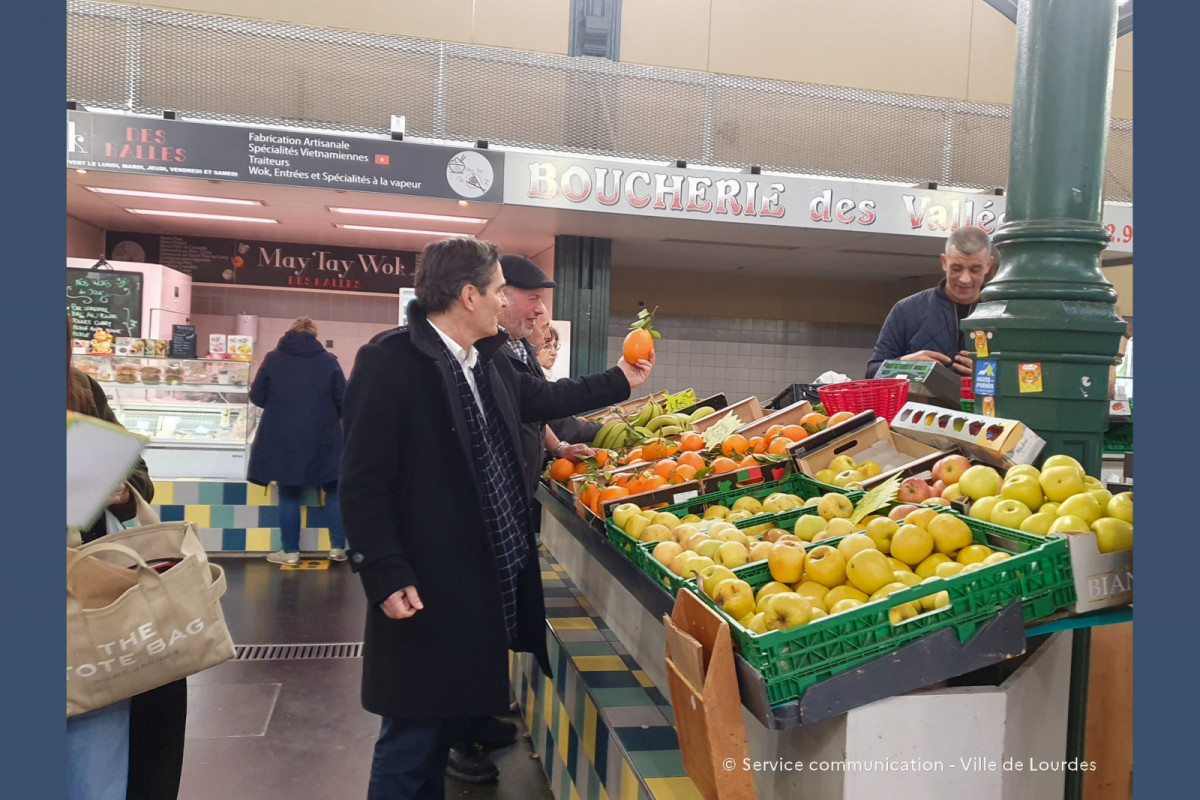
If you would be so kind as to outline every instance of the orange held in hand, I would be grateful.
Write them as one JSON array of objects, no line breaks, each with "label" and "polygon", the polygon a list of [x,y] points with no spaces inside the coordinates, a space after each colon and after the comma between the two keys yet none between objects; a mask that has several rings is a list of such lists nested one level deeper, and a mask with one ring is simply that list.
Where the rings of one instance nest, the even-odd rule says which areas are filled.
[{"label": "orange held in hand", "polygon": [[650,359],[654,351],[654,340],[662,337],[652,326],[653,315],[657,310],[657,306],[653,312],[647,311],[643,308],[638,314],[638,318],[630,327],[630,331],[623,342],[622,353],[624,360],[632,364],[644,359]]}]

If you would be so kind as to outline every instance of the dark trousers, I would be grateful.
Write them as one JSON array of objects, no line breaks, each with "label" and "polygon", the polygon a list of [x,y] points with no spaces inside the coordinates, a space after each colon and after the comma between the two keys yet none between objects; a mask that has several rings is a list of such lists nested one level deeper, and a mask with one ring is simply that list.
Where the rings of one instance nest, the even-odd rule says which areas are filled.
[{"label": "dark trousers", "polygon": [[176,800],[179,790],[183,761],[187,706],[187,683],[185,678],[132,697],[130,709],[129,773],[126,800]]},{"label": "dark trousers", "polygon": [[446,771],[450,747],[460,738],[465,719],[401,719],[384,717],[375,747],[368,791],[368,800],[444,800]]}]

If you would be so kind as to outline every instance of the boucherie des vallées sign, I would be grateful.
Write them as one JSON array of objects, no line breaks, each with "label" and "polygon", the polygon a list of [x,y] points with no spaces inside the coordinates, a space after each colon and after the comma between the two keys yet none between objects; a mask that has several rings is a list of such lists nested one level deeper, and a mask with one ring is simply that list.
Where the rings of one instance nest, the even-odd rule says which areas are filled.
[{"label": "boucherie des vall\u00e9es sign", "polygon": [[412,286],[417,254],[409,251],[383,250],[299,243],[162,234],[109,231],[106,235],[106,256],[112,260],[155,263],[189,274],[194,283],[314,289],[318,290],[396,294],[400,288]]}]

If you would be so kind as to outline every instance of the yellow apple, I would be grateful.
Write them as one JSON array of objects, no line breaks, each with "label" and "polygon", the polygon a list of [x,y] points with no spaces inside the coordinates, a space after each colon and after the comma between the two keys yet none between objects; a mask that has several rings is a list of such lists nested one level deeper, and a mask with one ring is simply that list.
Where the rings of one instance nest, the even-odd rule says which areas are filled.
[{"label": "yellow apple", "polygon": [[856,470],[846,470],[836,474],[832,482],[833,486],[844,487],[853,483],[860,483],[865,480],[865,476]]},{"label": "yellow apple", "polygon": [[694,523],[702,521],[702,517],[696,514],[688,514],[680,518],[682,523]]},{"label": "yellow apple", "polygon": [[886,554],[890,554],[890,549],[893,538],[900,526],[898,522],[886,517],[877,517],[866,524],[864,533],[873,540],[877,549]]},{"label": "yellow apple", "polygon": [[995,506],[1002,498],[998,496],[984,496],[972,502],[968,513],[971,517],[985,521],[990,521],[991,512]]},{"label": "yellow apple", "polygon": [[893,571],[887,557],[873,547],[858,552],[848,559],[845,569],[848,583],[869,595],[876,591],[881,587],[894,581]]},{"label": "yellow apple", "polygon": [[829,615],[834,615],[855,609],[863,605],[864,601],[849,598],[838,601],[829,610]]},{"label": "yellow apple", "polygon": [[938,592],[919,598],[919,603],[922,611],[930,611],[945,607],[950,605],[950,598],[948,590],[943,590]]},{"label": "yellow apple", "polygon": [[1106,508],[1106,515],[1132,524],[1133,518],[1133,507],[1132,492],[1128,491],[1119,493],[1113,496]]},{"label": "yellow apple", "polygon": [[763,511],[763,503],[756,498],[749,496],[745,496],[737,499],[731,506],[731,511],[748,511],[751,515],[755,515]]},{"label": "yellow apple", "polygon": [[733,568],[745,565],[749,560],[749,551],[744,544],[734,541],[725,541],[720,543],[712,557],[717,564]]},{"label": "yellow apple", "polygon": [[956,557],[956,561],[961,564],[966,565],[982,561],[994,552],[991,548],[981,544],[971,544],[961,549]]},{"label": "yellow apple", "polygon": [[1074,515],[1063,515],[1057,517],[1048,530],[1051,533],[1086,532],[1090,532],[1090,525],[1084,519]]},{"label": "yellow apple", "polygon": [[1040,470],[1035,466],[1028,464],[1017,464],[1007,469],[1005,473],[1005,480],[1018,475],[1029,475],[1036,479],[1040,477]]},{"label": "yellow apple", "polygon": [[[773,579],[782,583],[791,584],[800,581],[806,566],[806,552],[802,544],[785,540],[777,542],[768,557],[768,568]],[[825,547],[816,549],[834,549]]]},{"label": "yellow apple", "polygon": [[638,514],[641,510],[637,504],[633,503],[625,503],[617,505],[613,508],[611,516],[613,523],[624,532],[627,521],[633,516]]},{"label": "yellow apple", "polygon": [[939,515],[939,511],[934,508],[924,507],[911,512],[904,517],[903,523],[908,524],[915,525],[921,528],[927,529],[930,522]]},{"label": "yellow apple", "polygon": [[855,532],[844,536],[839,542],[837,546],[838,550],[848,562],[859,552],[866,549],[877,550],[872,539],[868,536],[862,533]]},{"label": "yellow apple", "polygon": [[845,495],[834,493],[827,493],[821,497],[817,505],[818,514],[827,520],[839,517],[849,518],[853,512],[853,503]]},{"label": "yellow apple", "polygon": [[628,517],[622,530],[632,538],[640,540],[643,532],[649,526],[649,522],[645,517],[638,515],[634,515]]},{"label": "yellow apple", "polygon": [[765,622],[765,614],[760,612],[752,616],[749,623],[745,626],[750,632],[757,634],[763,634],[767,632],[767,628]]},{"label": "yellow apple", "polygon": [[1053,516],[1057,516],[1057,510],[1060,504],[1061,503],[1046,500],[1038,510],[1038,513],[1045,513]]},{"label": "yellow apple", "polygon": [[894,570],[892,574],[894,582],[898,582],[907,586],[911,586],[921,582],[922,578],[913,572],[908,570]]},{"label": "yellow apple", "polygon": [[1061,454],[1048,456],[1043,462],[1041,468],[1043,474],[1047,469],[1063,465],[1071,466],[1078,470],[1082,473],[1084,471],[1081,463],[1069,456]]},{"label": "yellow apple", "polygon": [[675,556],[667,567],[673,573],[681,577],[687,562],[697,555],[692,551],[685,550]]},{"label": "yellow apple", "polygon": [[1073,515],[1083,519],[1089,526],[1094,522],[1104,516],[1104,508],[1088,491],[1071,496],[1061,502],[1057,512],[1058,517]]},{"label": "yellow apple", "polygon": [[869,479],[877,476],[882,473],[882,468],[878,463],[869,460],[867,461],[859,462],[855,469]]},{"label": "yellow apple", "polygon": [[943,490],[941,496],[944,500],[951,501],[965,496],[962,490],[957,483],[946,486]]},{"label": "yellow apple", "polygon": [[659,543],[652,552],[652,557],[665,566],[669,566],[672,560],[684,550],[677,542],[665,541]]},{"label": "yellow apple", "polygon": [[1108,504],[1113,496],[1112,492],[1105,488],[1092,488],[1087,490],[1087,493],[1094,497],[1098,502],[1102,510],[1106,509]]},{"label": "yellow apple", "polygon": [[1006,478],[1000,489],[1001,498],[1019,501],[1031,511],[1039,508],[1044,501],[1044,494],[1037,477],[1029,474],[1020,474]]},{"label": "yellow apple", "polygon": [[924,579],[928,579],[934,575],[936,567],[940,564],[952,561],[949,555],[939,552],[935,552],[922,561],[915,567],[914,571],[916,575]]},{"label": "yellow apple", "polygon": [[912,567],[909,565],[893,557],[889,556],[889,563],[891,564],[893,571],[912,571]]},{"label": "yellow apple", "polygon": [[990,523],[1010,528],[1019,528],[1022,522],[1033,514],[1028,506],[1019,500],[1010,498],[1006,498],[995,504],[990,515]]},{"label": "yellow apple", "polygon": [[787,584],[772,580],[760,587],[755,594],[756,606],[757,610],[761,611],[765,610],[764,603],[765,599],[770,595],[781,592],[790,592],[794,590]]},{"label": "yellow apple", "polygon": [[891,548],[891,555],[900,561],[911,566],[918,565],[933,552],[935,544],[934,536],[926,529],[915,525],[906,523],[900,527],[892,539]]},{"label": "yellow apple", "polygon": [[1098,550],[1102,553],[1108,553],[1132,549],[1133,545],[1133,527],[1131,523],[1112,517],[1103,517],[1092,524],[1091,528],[1096,534]]},{"label": "yellow apple", "polygon": [[831,590],[823,585],[810,580],[805,580],[795,585],[794,590],[798,593],[817,601],[821,602],[822,606],[825,606],[824,599]]},{"label": "yellow apple", "polygon": [[787,534],[789,532],[783,528],[773,527],[761,536],[764,542],[775,542],[780,537]]},{"label": "yellow apple", "polygon": [[706,541],[715,541],[707,533],[700,532],[691,535],[685,540],[679,542],[685,549],[693,552],[697,552],[697,548],[702,543]]},{"label": "yellow apple", "polygon": [[746,546],[750,544],[750,539],[745,532],[733,526],[724,527],[719,530],[713,535],[718,539],[722,541],[731,541],[739,543]]},{"label": "yellow apple", "polygon": [[909,588],[902,583],[893,581],[883,585],[870,595],[869,601],[872,602],[882,599],[892,594],[903,590]]},{"label": "yellow apple", "polygon": [[947,507],[950,505],[950,501],[940,496],[936,496],[925,499],[921,503],[922,506],[937,507]]},{"label": "yellow apple", "polygon": [[1049,531],[1057,516],[1053,514],[1040,511],[1028,517],[1020,523],[1019,530],[1032,534],[1045,536]]},{"label": "yellow apple", "polygon": [[753,516],[749,511],[741,510],[731,510],[724,519],[730,523],[734,523],[743,520],[748,519]]},{"label": "yellow apple", "polygon": [[1080,469],[1067,465],[1062,465],[1043,468],[1039,482],[1047,499],[1054,502],[1061,502],[1072,496],[1084,492],[1083,473]]},{"label": "yellow apple", "polygon": [[711,598],[714,594],[716,586],[721,582],[727,579],[736,577],[731,568],[721,565],[714,564],[704,568],[699,574],[701,582],[701,587],[705,595]]},{"label": "yellow apple", "polygon": [[[821,618],[824,618],[828,616],[828,612],[824,608],[814,605],[811,610],[810,624]],[[811,605],[812,603],[812,598],[809,598]]]},{"label": "yellow apple", "polygon": [[963,571],[966,566],[955,561],[948,561],[937,566],[934,573],[937,578],[947,579],[952,577]]},{"label": "yellow apple", "polygon": [[731,578],[722,581],[716,585],[712,599],[716,604],[720,608],[732,618],[738,619],[755,612],[755,602],[754,593],[751,587],[746,581],[736,578]]},{"label": "yellow apple", "polygon": [[639,538],[642,542],[652,542],[674,541],[674,537],[668,527],[661,524],[651,523],[643,529]]},{"label": "yellow apple", "polygon": [[765,624],[768,629],[785,630],[806,624],[811,617],[812,608],[807,598],[795,592],[782,592],[769,596],[769,601],[764,611],[765,615]]},{"label": "yellow apple", "polygon": [[726,517],[730,511],[728,507],[721,505],[713,505],[704,510],[704,519],[722,519]]},{"label": "yellow apple", "polygon": [[812,541],[815,534],[826,529],[829,521],[818,514],[804,514],[799,517],[796,522],[794,528],[794,534],[801,539],[805,541]]},{"label": "yellow apple", "polygon": [[774,548],[774,542],[766,541],[752,543],[748,553],[749,563],[754,563],[768,559],[770,553]]},{"label": "yellow apple", "polygon": [[831,588],[837,587],[846,581],[846,565],[844,557],[840,554],[836,548],[826,545],[820,545],[809,552],[803,566],[810,579]]},{"label": "yellow apple", "polygon": [[980,562],[986,565],[991,565],[1011,558],[1011,554],[1005,552],[997,551],[989,555]]},{"label": "yellow apple", "polygon": [[849,519],[842,517],[835,517],[828,521],[824,531],[826,538],[841,537],[845,537],[856,532],[856,526]]},{"label": "yellow apple", "polygon": [[857,463],[852,456],[843,454],[834,457],[827,467],[837,473],[857,468]]},{"label": "yellow apple", "polygon": [[706,539],[695,546],[694,551],[699,555],[711,558],[715,561],[715,554],[723,542],[716,539]]},{"label": "yellow apple", "polygon": [[687,579],[695,578],[705,567],[714,565],[713,559],[698,554],[690,557],[684,566],[680,577]]},{"label": "yellow apple", "polygon": [[816,472],[813,477],[818,482],[831,485],[834,479],[838,473],[832,469],[826,468]]},{"label": "yellow apple", "polygon": [[974,539],[972,532],[963,520],[952,514],[939,514],[934,520],[930,522],[928,530],[933,535],[935,551],[948,555],[953,555],[960,549],[972,543]]},{"label": "yellow apple", "polygon": [[867,594],[856,588],[847,584],[831,588],[823,599],[827,609],[831,609],[837,603],[846,599],[853,599],[863,603],[867,602],[869,598]]},{"label": "yellow apple", "polygon": [[992,467],[985,465],[975,465],[966,470],[959,479],[958,484],[964,494],[974,500],[978,500],[983,497],[997,495],[1000,489],[1001,478],[998,472]]},{"label": "yellow apple", "polygon": [[681,544],[687,541],[688,538],[698,532],[699,528],[694,524],[682,522],[672,530],[672,538]]},{"label": "yellow apple", "polygon": [[652,524],[658,524],[666,526],[669,529],[673,530],[681,524],[680,519],[674,514],[670,512],[662,511],[655,514],[651,521]]},{"label": "yellow apple", "polygon": [[900,604],[889,609],[889,621],[893,624],[897,624],[920,614],[920,608],[918,602],[911,601],[906,603]]}]

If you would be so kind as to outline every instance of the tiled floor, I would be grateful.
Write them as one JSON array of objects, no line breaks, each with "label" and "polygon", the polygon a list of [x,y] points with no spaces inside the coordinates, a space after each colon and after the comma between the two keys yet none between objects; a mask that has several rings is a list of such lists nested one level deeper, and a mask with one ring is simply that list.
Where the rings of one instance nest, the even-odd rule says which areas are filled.
[{"label": "tiled floor", "polygon": [[[365,797],[373,745],[380,719],[362,710],[359,700],[361,661],[356,658],[339,659],[230,661],[189,679],[189,714],[180,800],[211,800],[215,798],[255,798],[259,800],[335,800]],[[331,564],[324,560],[307,562],[304,569],[279,568],[259,558],[230,557],[213,559],[225,567],[229,587],[222,604],[232,636],[238,645],[269,644],[361,643],[365,603],[360,583],[345,564]],[[530,739],[522,737],[514,745],[492,754],[502,773],[497,784],[469,785],[447,780],[447,798],[490,798],[502,800],[546,800],[552,797],[540,759],[533,759]],[[525,728],[517,714],[511,718]]]}]

